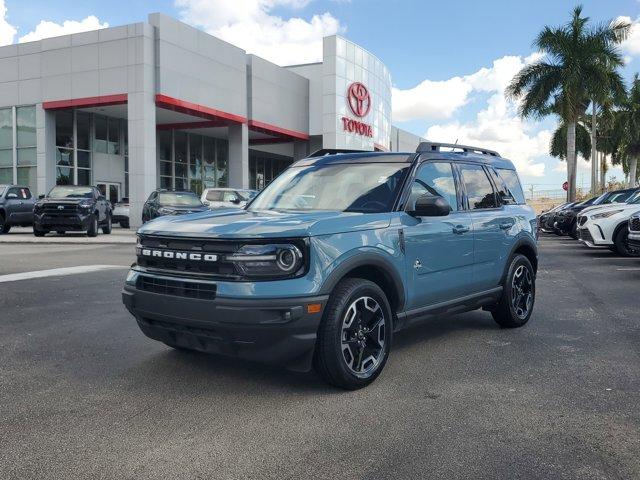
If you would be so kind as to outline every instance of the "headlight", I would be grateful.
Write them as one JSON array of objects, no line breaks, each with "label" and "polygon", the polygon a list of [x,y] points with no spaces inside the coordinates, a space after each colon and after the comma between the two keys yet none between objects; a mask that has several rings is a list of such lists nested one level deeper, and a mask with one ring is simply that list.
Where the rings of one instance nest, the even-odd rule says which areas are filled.
[{"label": "headlight", "polygon": [[611,211],[595,214],[591,216],[591,219],[595,220],[596,219],[608,218],[609,217],[619,213],[623,211],[624,210],[613,210],[615,211]]},{"label": "headlight", "polygon": [[284,277],[293,276],[299,272],[303,266],[303,255],[300,249],[296,245],[290,244],[268,244],[266,245],[245,245],[238,249],[236,253],[226,256],[226,260],[235,264],[245,277]]},{"label": "headlight", "polygon": [[158,209],[158,213],[164,215],[170,215],[175,214],[175,210],[163,207],[162,207]]}]

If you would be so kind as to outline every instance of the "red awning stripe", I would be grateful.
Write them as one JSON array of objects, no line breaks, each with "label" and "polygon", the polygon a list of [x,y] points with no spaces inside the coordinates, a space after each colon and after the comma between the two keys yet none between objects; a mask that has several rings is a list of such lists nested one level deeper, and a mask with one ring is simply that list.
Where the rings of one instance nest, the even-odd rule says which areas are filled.
[{"label": "red awning stripe", "polygon": [[251,119],[253,120],[249,120],[248,125],[251,130],[272,135],[279,137],[285,137],[293,139],[304,140],[309,140],[309,134],[301,132],[283,128],[271,124]]},{"label": "red awning stripe", "polygon": [[93,107],[126,104],[128,101],[128,94],[113,94],[115,95],[110,95],[61,100],[43,102],[43,108],[46,110],[50,110],[74,108],[88,108]]},{"label": "red awning stripe", "polygon": [[156,100],[156,105],[163,108],[199,117],[213,120],[222,119],[235,123],[246,123],[247,119],[243,116],[225,112],[201,105],[167,96],[162,94],[157,94],[155,98]]}]

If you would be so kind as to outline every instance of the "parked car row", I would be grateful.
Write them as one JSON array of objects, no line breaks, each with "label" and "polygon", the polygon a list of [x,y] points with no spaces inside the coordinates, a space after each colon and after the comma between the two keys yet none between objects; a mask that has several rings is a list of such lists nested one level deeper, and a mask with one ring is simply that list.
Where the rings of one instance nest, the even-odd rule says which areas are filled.
[{"label": "parked car row", "polygon": [[[123,228],[130,228],[130,209],[129,198],[124,197],[113,206],[96,187],[64,185],[56,186],[46,195],[41,195],[37,200],[27,186],[0,185],[0,234],[8,233],[13,226],[33,227],[34,235],[40,237],[50,232],[64,233],[68,231],[86,231],[88,236],[95,237],[100,229],[106,234],[111,233],[113,224],[118,224]],[[257,194],[256,190],[220,189],[205,189],[201,197],[191,192],[155,190],[144,204],[142,216],[143,223],[163,215],[177,215],[207,210],[211,208],[243,208]]]},{"label": "parked car row", "polygon": [[640,221],[638,217],[640,213],[640,188],[631,188],[609,192],[582,202],[566,203],[558,206],[540,215],[538,224],[541,231],[558,235],[568,235],[590,247],[606,247],[622,256],[640,256]]}]

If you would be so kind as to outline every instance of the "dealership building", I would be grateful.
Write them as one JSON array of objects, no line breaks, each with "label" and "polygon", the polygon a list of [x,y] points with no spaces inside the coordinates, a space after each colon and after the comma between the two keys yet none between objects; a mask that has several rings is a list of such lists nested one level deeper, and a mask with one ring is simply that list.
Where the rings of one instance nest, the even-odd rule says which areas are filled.
[{"label": "dealership building", "polygon": [[131,201],[131,225],[139,225],[142,205],[154,188],[200,191],[208,187],[261,188],[292,162],[322,148],[371,151],[414,150],[421,138],[391,126],[391,75],[386,66],[370,52],[340,36],[324,37],[322,62],[281,67],[165,15],[152,13],[145,22],[0,47],[0,183],[28,184],[36,194],[43,194],[57,184],[97,185],[113,203],[126,195]]}]

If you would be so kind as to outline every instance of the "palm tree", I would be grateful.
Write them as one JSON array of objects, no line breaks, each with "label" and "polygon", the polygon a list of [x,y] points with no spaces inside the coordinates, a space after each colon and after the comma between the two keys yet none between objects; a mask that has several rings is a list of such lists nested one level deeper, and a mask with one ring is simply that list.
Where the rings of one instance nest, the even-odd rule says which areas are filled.
[{"label": "palm tree", "polygon": [[543,55],[541,59],[526,66],[516,75],[507,89],[507,95],[514,99],[521,99],[520,114],[524,117],[542,117],[552,111],[552,104],[556,103],[560,108],[559,113],[567,128],[566,141],[568,181],[569,185],[568,196],[569,201],[575,201],[577,160],[576,155],[576,125],[585,112],[592,98],[604,97],[606,92],[619,92],[625,87],[616,68],[623,66],[623,59],[617,48],[617,44],[627,35],[630,24],[618,21],[587,28],[589,17],[582,17],[582,7],[578,6],[574,10],[570,22],[560,27],[544,27],[536,39],[534,44]]},{"label": "palm tree", "polygon": [[616,113],[615,124],[615,130],[620,134],[620,155],[623,165],[628,172],[630,188],[636,186],[638,163],[638,159],[640,156],[640,78],[636,73],[628,93],[622,102],[619,109]]},{"label": "palm tree", "polygon": [[[565,160],[567,157],[567,135],[568,125],[562,120],[552,135],[550,146],[549,155]],[[581,121],[576,124],[576,152],[586,159],[591,155],[591,140],[589,131]]]}]

